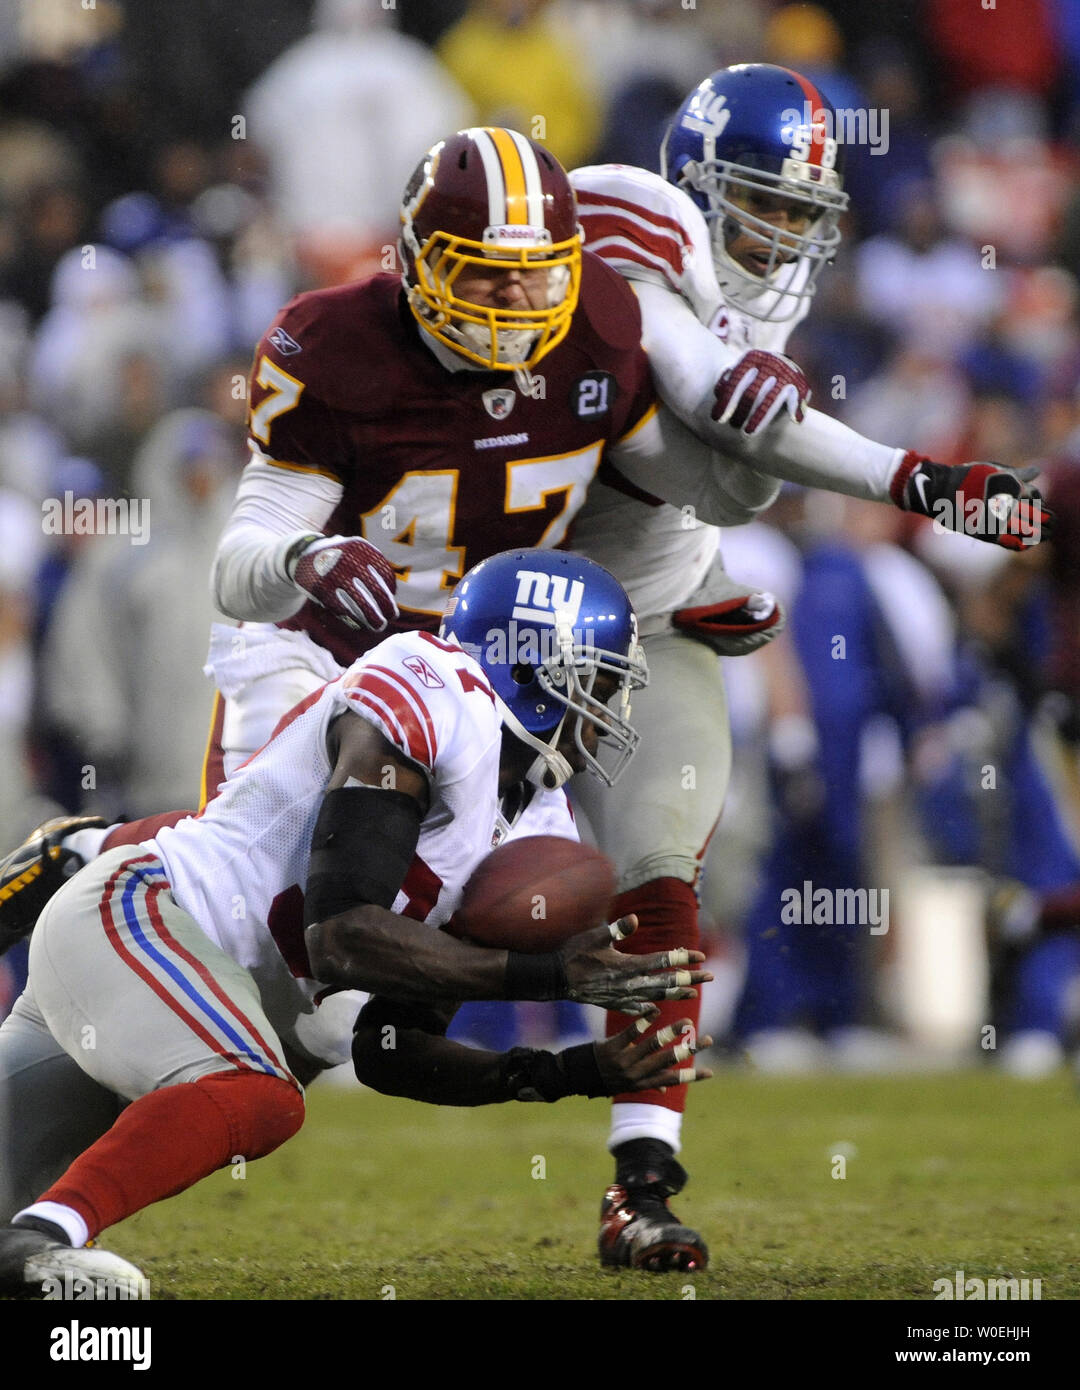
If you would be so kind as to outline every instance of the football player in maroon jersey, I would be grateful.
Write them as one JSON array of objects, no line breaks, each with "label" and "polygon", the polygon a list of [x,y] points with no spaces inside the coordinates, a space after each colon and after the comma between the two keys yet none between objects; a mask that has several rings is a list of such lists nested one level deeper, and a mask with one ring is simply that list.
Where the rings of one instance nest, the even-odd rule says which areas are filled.
[{"label": "football player in maroon jersey", "polygon": [[[285,712],[392,630],[437,628],[451,590],[466,569],[499,550],[563,545],[594,477],[619,484],[619,463],[658,467],[673,448],[698,456],[704,477],[710,451],[657,404],[641,339],[636,297],[620,275],[583,248],[573,192],[562,166],[542,147],[510,129],[475,128],[441,141],[423,158],[404,192],[400,249],[402,272],[300,295],[286,306],[258,345],[251,377],[249,461],[215,561],[211,580],[219,607],[243,626],[215,628],[209,661],[219,690],[204,783],[206,796],[269,737]],[[666,1200],[686,1179],[666,1144],[661,1152],[646,1137],[616,1152],[620,1224],[636,1237],[605,1245],[605,1260],[655,1269],[705,1267],[705,1242],[670,1213]],[[52,823],[0,866],[0,893],[22,884],[0,907],[0,931],[29,931],[41,903],[79,862],[103,848],[146,840],[174,815],[107,831],[102,825]],[[648,953],[658,931],[669,947],[666,920],[651,925],[646,910],[630,947]],[[671,1027],[676,1017],[662,1011],[656,1027]]]}]

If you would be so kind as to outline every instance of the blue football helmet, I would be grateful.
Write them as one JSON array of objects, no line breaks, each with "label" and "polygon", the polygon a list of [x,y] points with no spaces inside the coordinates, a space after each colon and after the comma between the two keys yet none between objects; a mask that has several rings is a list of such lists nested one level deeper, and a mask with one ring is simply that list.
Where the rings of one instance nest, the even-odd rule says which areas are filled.
[{"label": "blue football helmet", "polygon": [[[841,237],[838,222],[849,201],[842,187],[841,147],[836,138],[836,113],[831,103],[809,80],[791,70],[768,64],[741,64],[712,73],[685,99],[661,145],[662,176],[687,192],[703,212],[710,227],[713,260],[722,292],[752,317],[777,322],[793,318],[813,295],[820,270],[835,256]],[[745,234],[750,237],[756,270],[747,270],[728,253],[731,242]],[[779,226],[761,214],[783,204],[803,228]]]},{"label": "blue football helmet", "polygon": [[[638,639],[636,617],[624,589],[605,568],[577,554],[534,549],[496,554],[473,567],[454,587],[440,629],[440,637],[457,643],[481,665],[495,692],[505,727],[538,755],[526,774],[528,781],[549,791],[562,786],[575,771],[557,747],[568,719],[574,718],[574,742],[588,770],[608,785],[613,785],[637,749],[640,738],[629,722],[631,692],[647,684],[647,666]],[[582,734],[592,726],[600,736],[594,755]]]}]

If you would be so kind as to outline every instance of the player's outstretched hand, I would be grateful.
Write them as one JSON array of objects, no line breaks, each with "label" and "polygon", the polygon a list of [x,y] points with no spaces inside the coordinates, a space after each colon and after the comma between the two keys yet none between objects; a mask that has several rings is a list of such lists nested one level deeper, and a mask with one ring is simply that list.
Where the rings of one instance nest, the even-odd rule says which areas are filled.
[{"label": "player's outstretched hand", "polygon": [[318,538],[300,552],[294,563],[292,574],[295,583],[315,601],[350,627],[381,632],[400,614],[395,598],[396,577],[389,561],[376,547],[360,537],[331,536]]},{"label": "player's outstretched hand", "polygon": [[957,466],[941,464],[909,451],[895,474],[890,489],[893,500],[901,509],[933,518],[940,526],[1017,552],[1029,549],[1051,536],[1053,513],[1044,505],[1040,491],[1031,484],[1038,471],[1033,467],[1015,470],[993,462],[980,462]]},{"label": "player's outstretched hand", "polygon": [[635,1020],[623,1031],[595,1045],[596,1060],[604,1083],[612,1094],[686,1084],[711,1078],[712,1071],[695,1066],[695,1053],[710,1046],[713,1040],[709,1035],[695,1039],[692,1021],[687,1018],[664,1026],[648,1037],[643,1036],[651,1025],[651,1018],[643,1015]]},{"label": "player's outstretched hand", "polygon": [[650,1013],[649,1001],[697,998],[696,985],[712,980],[713,975],[698,968],[705,958],[702,952],[680,948],[643,955],[625,954],[614,949],[614,943],[626,939],[637,929],[637,917],[630,915],[613,924],[590,930],[569,939],[560,949],[566,974],[569,999],[636,1016]]},{"label": "player's outstretched hand", "polygon": [[751,436],[768,428],[784,410],[798,423],[803,420],[811,392],[805,375],[796,363],[782,355],[759,349],[751,349],[721,375],[714,389],[715,401],[711,414],[713,419]]}]

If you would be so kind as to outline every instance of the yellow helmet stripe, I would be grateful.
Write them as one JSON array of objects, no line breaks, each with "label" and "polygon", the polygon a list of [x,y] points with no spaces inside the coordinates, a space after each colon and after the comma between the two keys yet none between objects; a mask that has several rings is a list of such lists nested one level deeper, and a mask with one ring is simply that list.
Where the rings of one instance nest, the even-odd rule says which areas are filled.
[{"label": "yellow helmet stripe", "polygon": [[512,132],[503,128],[487,128],[498,152],[506,193],[506,225],[528,225],[530,221],[526,182],[526,173],[519,145],[514,139]]},{"label": "yellow helmet stripe", "polygon": [[528,222],[531,226],[544,227],[544,200],[540,166],[535,152],[529,140],[522,134],[516,131],[507,131],[517,147],[525,177]]}]

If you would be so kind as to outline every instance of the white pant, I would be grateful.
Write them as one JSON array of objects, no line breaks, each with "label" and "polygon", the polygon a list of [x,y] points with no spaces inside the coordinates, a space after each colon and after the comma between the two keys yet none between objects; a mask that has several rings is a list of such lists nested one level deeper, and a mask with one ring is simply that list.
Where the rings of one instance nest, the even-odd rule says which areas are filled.
[{"label": "white pant", "polygon": [[620,892],[665,876],[695,884],[706,844],[723,806],[731,768],[731,740],[720,658],[706,645],[674,631],[642,639],[649,667],[649,686],[632,697],[631,722],[642,737],[638,750],[615,787],[609,790],[589,776],[577,776],[572,784],[574,799],[582,806],[599,846],[615,862]]},{"label": "white pant", "polygon": [[240,1068],[293,1080],[280,1042],[265,1014],[251,974],[217,947],[173,900],[160,861],[141,847],[123,846],[99,856],[62,887],[43,910],[31,939],[28,986],[0,1030],[0,1223],[33,1200],[83,1151],[111,1127],[124,1103],[161,1088]]}]

